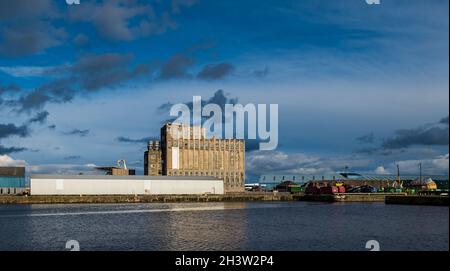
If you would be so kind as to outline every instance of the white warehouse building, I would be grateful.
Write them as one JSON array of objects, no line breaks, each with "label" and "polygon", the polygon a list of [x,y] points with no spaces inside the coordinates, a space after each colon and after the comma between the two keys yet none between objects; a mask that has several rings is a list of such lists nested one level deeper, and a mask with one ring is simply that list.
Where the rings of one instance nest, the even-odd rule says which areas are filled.
[{"label": "white warehouse building", "polygon": [[31,175],[30,180],[30,194],[33,195],[149,195],[178,194],[224,194],[224,185],[222,180],[212,177],[173,176],[121,176],[99,175]]}]

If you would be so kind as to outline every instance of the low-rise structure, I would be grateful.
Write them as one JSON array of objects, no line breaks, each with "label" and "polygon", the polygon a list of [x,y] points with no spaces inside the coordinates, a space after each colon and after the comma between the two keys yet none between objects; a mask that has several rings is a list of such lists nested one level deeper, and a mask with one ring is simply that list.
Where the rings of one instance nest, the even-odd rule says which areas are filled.
[{"label": "low-rise structure", "polygon": [[160,195],[169,194],[173,195],[188,194],[224,194],[224,188],[223,181],[213,177],[166,176],[121,176],[99,175],[32,175],[30,178],[30,194],[33,195]]},{"label": "low-rise structure", "polygon": [[400,180],[403,186],[407,186],[422,178],[422,181],[429,179],[433,180],[436,184],[438,189],[448,189],[449,185],[449,175],[401,175],[401,176],[385,174],[370,174],[348,173],[335,173],[333,174],[314,174],[292,175],[261,175],[258,182],[259,186],[263,187],[264,189],[271,190],[283,182],[290,181],[300,185],[310,182],[341,182],[350,185],[361,185],[365,184],[377,187],[384,187],[391,186]]},{"label": "low-rise structure", "polygon": [[0,167],[0,195],[4,194],[9,195],[20,194],[25,191],[25,167]]}]

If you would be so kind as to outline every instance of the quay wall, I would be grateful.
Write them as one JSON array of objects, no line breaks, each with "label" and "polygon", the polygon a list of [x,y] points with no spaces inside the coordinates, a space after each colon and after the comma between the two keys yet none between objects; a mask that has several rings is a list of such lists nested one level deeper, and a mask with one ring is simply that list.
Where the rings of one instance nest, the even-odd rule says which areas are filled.
[{"label": "quay wall", "polygon": [[444,206],[449,206],[449,196],[387,196],[386,199],[385,203],[388,204],[394,204],[415,205],[423,205]]},{"label": "quay wall", "polygon": [[[337,193],[339,194],[325,195],[302,195],[294,196],[294,200],[307,201],[333,202],[384,202],[386,197],[386,196],[393,195],[393,193]],[[401,195],[403,196],[407,194],[403,193],[394,193],[394,195]]]},{"label": "quay wall", "polygon": [[213,194],[197,195],[138,195],[134,196],[130,195],[88,195],[76,196],[72,195],[68,196],[59,195],[43,196],[45,195],[33,196],[0,196],[0,204],[72,204],[83,203],[87,204],[104,203],[148,203],[157,202],[161,203],[180,202],[233,202],[256,201],[293,201],[293,196],[288,193],[238,193],[234,194],[215,195]]}]

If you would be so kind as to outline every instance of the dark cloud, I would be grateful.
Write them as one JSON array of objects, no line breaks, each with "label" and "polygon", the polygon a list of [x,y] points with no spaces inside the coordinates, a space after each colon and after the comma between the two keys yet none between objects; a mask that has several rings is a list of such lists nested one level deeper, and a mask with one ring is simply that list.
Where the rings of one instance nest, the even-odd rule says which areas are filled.
[{"label": "dark cloud", "polygon": [[[26,125],[18,126],[14,125],[16,124],[0,124],[0,140],[3,138],[7,138],[12,136],[25,137],[29,136],[30,132],[28,127]],[[27,150],[27,148],[12,146],[14,147],[6,147],[1,144],[0,145],[0,154],[9,154],[15,152],[19,152]]]},{"label": "dark cloud", "polygon": [[393,137],[385,139],[381,147],[384,149],[399,149],[409,147],[415,145],[441,146],[445,146],[449,144],[449,131],[448,127],[444,128],[438,127],[432,127],[430,128],[426,128],[404,129],[396,131],[396,135]]},{"label": "dark cloud", "polygon": [[[219,89],[213,95],[213,96],[206,100],[202,99],[201,103],[203,107],[206,104],[215,104],[219,106],[224,113],[225,111],[225,104],[238,104],[238,97],[233,98],[229,97],[229,94],[226,94],[223,90]],[[157,112],[161,114],[168,114],[173,104],[169,102],[162,104],[157,108]],[[252,150],[256,149],[256,145],[260,142],[260,139],[248,140],[248,145],[245,149]],[[183,102],[192,112],[193,106],[193,101]],[[176,120],[176,117],[163,121],[163,123],[172,122]],[[224,124],[228,119],[225,118],[225,114],[222,114],[222,124]],[[204,123],[210,117],[202,117],[202,123]],[[225,129],[222,129],[222,137],[225,138]],[[247,131],[245,134],[248,135]],[[192,118],[191,121],[192,123]],[[258,147],[259,149],[259,144]]]},{"label": "dark cloud", "polygon": [[133,56],[129,54],[104,54],[102,55],[97,55],[84,57],[79,60],[70,68],[70,72],[73,73],[75,78],[76,78],[82,89],[91,90],[97,90],[104,87],[109,87],[117,85],[119,83],[124,82],[144,73],[148,71],[144,65],[139,65],[132,69],[127,68],[133,59]]},{"label": "dark cloud", "polygon": [[14,84],[10,84],[10,85],[1,86],[0,84],[0,97],[2,94],[18,92],[21,90],[20,87]]},{"label": "dark cloud", "polygon": [[190,7],[194,5],[199,1],[197,0],[172,0],[172,13],[177,14],[179,14],[181,10],[182,7]]},{"label": "dark cloud", "polygon": [[4,146],[0,144],[0,155],[9,154],[13,153],[18,152],[26,151],[27,149],[28,148],[18,147],[4,147]]},{"label": "dark cloud", "polygon": [[79,34],[74,38],[73,42],[74,40],[75,45],[79,47],[83,47],[89,44],[89,37],[83,34]]},{"label": "dark cloud", "polygon": [[[141,78],[143,80],[163,80],[195,78],[189,71],[195,63],[195,54],[201,51],[210,49],[212,45],[208,43],[193,46],[180,53],[174,55],[166,61],[159,64],[149,64],[145,63],[133,64],[134,57],[130,54],[109,53],[97,55],[84,55],[70,65],[66,65],[53,68],[47,72],[56,79],[45,83],[15,99],[4,103],[16,109],[13,110],[20,113],[29,113],[36,110],[42,110],[47,103],[64,103],[72,101],[75,97],[97,91],[119,87],[123,84],[132,80]],[[198,78],[212,80],[221,78],[227,75],[233,70],[233,65],[226,63],[214,65],[206,65],[198,75]],[[3,86],[3,90],[0,93],[5,92],[7,88]]]},{"label": "dark cloud", "polygon": [[266,66],[264,69],[260,70],[255,70],[252,74],[258,78],[264,78],[268,76],[269,72],[269,68]]},{"label": "dark cloud", "polygon": [[0,139],[3,138],[5,138],[13,136],[25,137],[29,135],[30,133],[29,128],[25,125],[19,126],[15,126],[17,125],[11,123],[9,124],[0,124]]},{"label": "dark cloud", "polygon": [[[444,117],[439,122],[410,129],[401,129],[396,131],[394,136],[384,139],[380,146],[373,147],[357,150],[358,153],[376,154],[383,155],[392,155],[393,151],[399,152],[407,148],[418,145],[427,146],[449,146],[449,136],[448,117]],[[374,138],[373,134],[368,134],[357,139],[364,143],[374,143]]]},{"label": "dark cloud", "polygon": [[16,86],[18,85],[10,84],[12,85],[6,85],[4,86],[0,85],[0,105],[1,105],[5,103],[2,97],[4,94],[11,93],[16,93],[20,91],[21,91],[20,87]]},{"label": "dark cloud", "polygon": [[51,0],[46,0],[34,1],[31,5],[29,0],[13,0],[15,1],[2,0],[0,3],[0,20],[7,20],[29,18],[38,18],[43,17],[54,16],[56,11],[55,11],[53,6]]},{"label": "dark cloud", "polygon": [[48,96],[45,92],[38,90],[36,90],[32,92],[21,97],[18,100],[12,101],[8,104],[14,106],[19,106],[18,112],[29,112],[32,110],[42,109],[45,104],[52,99],[50,98],[52,97]]},{"label": "dark cloud", "polygon": [[208,51],[216,45],[210,42],[204,42],[202,43],[196,44],[188,48],[183,51],[172,56],[168,59],[158,65],[159,71],[158,79],[166,80],[175,79],[185,79],[196,78],[204,80],[215,80],[220,79],[230,74],[234,70],[234,66],[229,63],[209,64],[205,66],[195,75],[190,70],[197,62],[198,55]]},{"label": "dark cloud", "polygon": [[64,160],[77,160],[81,158],[81,156],[77,155],[71,155],[73,156],[68,156],[64,157]]},{"label": "dark cloud", "polygon": [[86,137],[90,132],[90,130],[89,129],[83,130],[78,129],[74,129],[72,130],[63,134],[68,135],[76,135],[82,137]]},{"label": "dark cloud", "polygon": [[112,53],[108,54],[83,56],[72,65],[60,67],[51,71],[61,77],[53,81],[44,84],[32,91],[9,103],[10,106],[17,107],[19,112],[28,112],[41,109],[49,102],[56,103],[63,103],[71,101],[77,95],[85,94],[105,88],[116,87],[132,79],[149,72],[149,67],[144,64],[133,66],[132,64],[133,56],[129,54],[116,54]]},{"label": "dark cloud", "polygon": [[119,142],[126,143],[146,143],[150,141],[151,140],[158,141],[160,140],[155,137],[146,137],[138,139],[134,139],[126,137],[121,136],[117,138],[118,143]]},{"label": "dark cloud", "polygon": [[[219,89],[214,93],[212,97],[207,100],[203,100],[201,101],[202,105],[211,103],[219,105],[223,111],[225,108],[225,104],[234,104],[238,103],[238,98],[230,98],[223,90]],[[157,108],[158,112],[163,113],[168,113],[171,108],[174,104],[170,102],[165,102],[167,103],[162,104]],[[193,101],[183,103],[186,104],[192,111],[193,105]]]},{"label": "dark cloud", "polygon": [[36,116],[32,118],[27,122],[32,123],[38,123],[43,124],[47,119],[49,115],[49,112],[47,111],[43,111],[36,114]]},{"label": "dark cloud", "polygon": [[207,65],[198,73],[197,77],[201,79],[208,80],[215,80],[220,79],[228,75],[232,72],[234,68],[232,64],[226,63],[221,63],[217,64],[213,64]]},{"label": "dark cloud", "polygon": [[26,0],[17,0],[13,1],[0,1],[0,21],[2,21],[0,28],[0,55],[7,57],[18,57],[38,53],[50,47],[59,45],[66,39],[67,34],[64,28],[54,26],[51,21],[59,16],[59,13],[50,0],[35,1],[31,4]]},{"label": "dark cloud", "polygon": [[34,22],[32,23],[27,23],[22,25],[6,26],[0,29],[0,55],[8,57],[19,57],[38,53],[48,48],[62,44],[68,35],[63,28],[57,28],[45,22]]},{"label": "dark cloud", "polygon": [[[156,9],[146,1],[115,0],[117,1],[104,1],[93,3],[83,3],[70,9],[69,14],[69,19],[76,22],[89,22],[94,26],[99,36],[111,41],[130,41],[135,39],[152,35],[164,33],[170,30],[176,29],[177,25],[170,15],[168,10],[163,8]],[[176,4],[172,7],[179,11],[181,6],[191,6],[186,4]]]},{"label": "dark cloud", "polygon": [[176,54],[169,59],[165,62],[160,65],[160,70],[159,79],[173,79],[188,78],[193,77],[188,71],[191,66],[196,62],[192,57],[187,56],[183,54]]},{"label": "dark cloud", "polygon": [[405,150],[403,149],[396,149],[396,150],[380,148],[379,146],[375,147],[362,148],[355,151],[358,154],[381,155],[379,156],[391,156],[394,154],[400,154],[405,152]]},{"label": "dark cloud", "polygon": [[369,144],[374,143],[375,139],[374,133],[371,133],[364,135],[357,138],[355,139],[361,143],[365,144]]},{"label": "dark cloud", "polygon": [[[171,14],[179,14],[182,8],[194,5],[197,1],[189,0],[173,0],[168,3],[155,3],[155,7],[147,1],[132,0],[96,1],[84,2],[80,5],[73,5],[68,9],[59,9],[56,1],[46,0],[33,1],[25,0],[17,0],[11,1],[1,0],[0,8],[0,56],[17,57],[39,53],[48,48],[60,45],[67,40],[66,30],[61,25],[59,19],[63,17],[74,23],[89,23],[93,25],[98,35],[103,38],[110,41],[129,41],[148,36],[165,33],[178,27]],[[88,40],[85,35],[81,34],[74,38],[75,45],[84,46]]]}]

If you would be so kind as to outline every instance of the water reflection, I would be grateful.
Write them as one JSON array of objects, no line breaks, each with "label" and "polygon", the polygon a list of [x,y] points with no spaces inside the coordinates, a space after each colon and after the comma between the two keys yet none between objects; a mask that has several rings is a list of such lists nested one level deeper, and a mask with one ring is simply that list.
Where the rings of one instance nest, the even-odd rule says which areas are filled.
[{"label": "water reflection", "polygon": [[45,205],[0,205],[0,250],[64,250],[66,242],[71,239],[79,241],[82,250],[365,250],[365,243],[369,240],[378,240],[383,250],[448,250],[449,238],[449,218],[448,207],[386,205],[378,203],[332,204],[297,202],[275,202],[269,203],[252,202],[248,203],[197,203],[167,204],[161,203],[141,204]]},{"label": "water reflection", "polygon": [[227,211],[211,211],[178,213],[168,213],[162,228],[162,233],[165,237],[165,241],[161,249],[164,250],[220,250],[226,247],[232,250],[239,250],[242,244],[245,240],[246,226],[246,203],[217,203],[213,206]]}]

